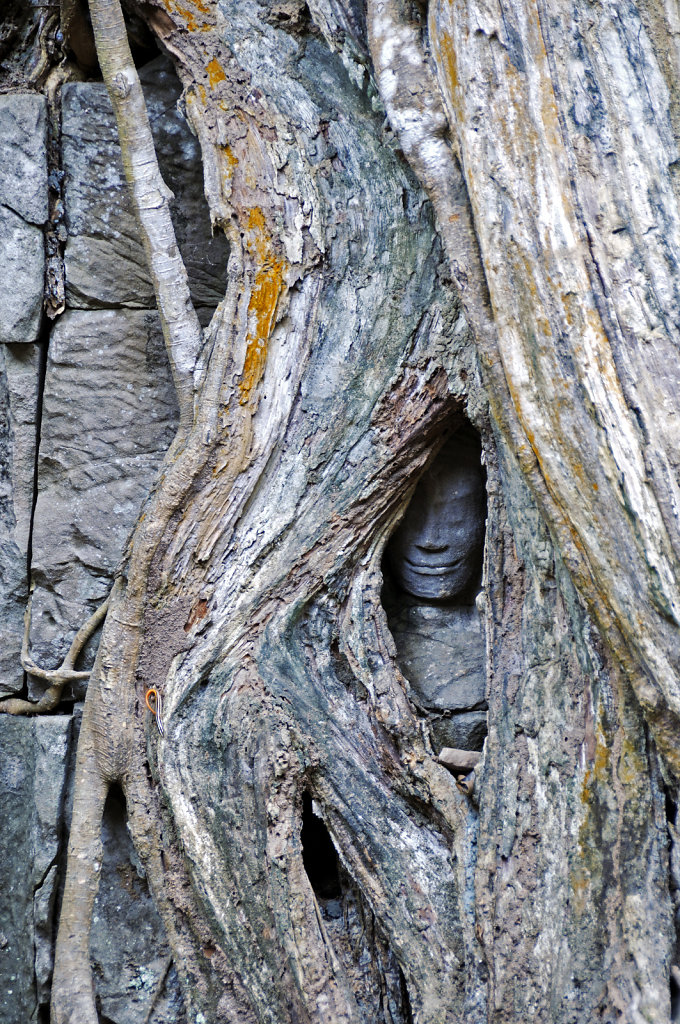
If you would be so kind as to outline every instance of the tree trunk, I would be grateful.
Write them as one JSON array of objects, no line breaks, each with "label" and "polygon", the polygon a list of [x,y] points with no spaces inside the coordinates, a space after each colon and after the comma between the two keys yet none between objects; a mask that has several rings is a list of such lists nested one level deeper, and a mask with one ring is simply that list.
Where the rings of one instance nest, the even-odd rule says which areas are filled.
[{"label": "tree trunk", "polygon": [[[429,30],[395,0],[369,4],[368,27],[359,5],[315,2],[146,4],[145,17],[178,64],[188,119],[200,141],[211,218],[232,246],[224,301],[201,339],[184,290],[171,231],[152,233],[165,198],[143,140],[134,74],[128,72],[121,19],[110,2],[91,4],[99,57],[119,121],[122,145],[152,266],[158,268],[157,297],[183,413],[180,428],[134,532],[114,589],[88,693],[79,751],[70,856],[55,969],[53,1021],[95,1024],[87,935],[98,875],[100,817],[108,785],[123,785],[133,838],[169,934],[191,1021],[291,1022],[668,1021],[675,938],[667,811],[674,831],[678,715],[674,394],[675,191],[669,162],[675,159],[666,86],[675,58],[659,25],[612,14],[516,2],[499,7],[441,1],[431,6]],[[384,548],[423,470],[467,418],[482,435],[489,510],[481,607],[486,631],[488,733],[471,797],[439,762],[429,724],[400,668],[382,599]],[[162,735],[144,703],[150,687],[162,697]],[[643,109],[653,112],[656,135],[642,134]],[[580,131],[587,108],[595,119],[590,134]]]}]

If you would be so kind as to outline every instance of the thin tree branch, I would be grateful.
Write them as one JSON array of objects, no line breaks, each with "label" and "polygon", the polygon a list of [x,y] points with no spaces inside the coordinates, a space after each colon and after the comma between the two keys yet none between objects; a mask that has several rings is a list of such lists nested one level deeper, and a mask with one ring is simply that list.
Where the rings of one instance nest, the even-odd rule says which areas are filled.
[{"label": "thin tree branch", "polygon": [[380,92],[391,124],[407,159],[431,198],[452,271],[463,302],[466,317],[477,339],[495,342],[496,330],[466,185],[449,131],[449,124],[437,84],[424,54],[419,29],[411,20],[402,0],[368,0],[367,10],[369,43]]},{"label": "thin tree branch", "polygon": [[143,93],[130,51],[125,25],[119,0],[90,0],[90,10],[99,62],[116,117],[124,167],[149,266],[180,407],[180,425],[186,428],[193,420],[193,371],[202,340],[202,332],[190,295],[187,273],[176,240],[169,204],[172,194],[163,180],[158,164]]}]

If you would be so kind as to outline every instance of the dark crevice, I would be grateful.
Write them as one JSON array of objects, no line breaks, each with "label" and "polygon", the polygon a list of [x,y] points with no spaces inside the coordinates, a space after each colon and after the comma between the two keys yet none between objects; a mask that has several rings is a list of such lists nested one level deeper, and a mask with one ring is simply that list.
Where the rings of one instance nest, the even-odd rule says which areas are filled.
[{"label": "dark crevice", "polygon": [[146,64],[155,59],[163,52],[156,37],[140,12],[136,10],[134,4],[123,1],[123,11],[131,53],[135,67],[139,70]]},{"label": "dark crevice", "polygon": [[670,1019],[671,1023],[680,1022],[680,966],[680,910],[680,879],[678,875],[678,852],[676,848],[677,841],[678,811],[678,805],[674,795],[668,787],[664,786],[663,791],[665,803],[665,813],[668,825],[670,843],[669,856],[669,892],[674,910],[675,926],[675,947],[672,957],[669,980],[671,1010]]},{"label": "dark crevice", "polygon": [[338,858],[329,833],[323,821],[314,813],[311,795],[305,791],[302,802],[302,824],[301,835],[303,862],[308,877],[317,899],[325,901],[341,899],[342,893],[340,880]]},{"label": "dark crevice", "polygon": [[[27,604],[31,599],[32,560],[33,552],[33,535],[35,514],[38,496],[38,474],[39,454],[42,426],[43,398],[49,336],[51,329],[51,323],[43,312],[40,330],[36,344],[39,354],[38,379],[35,427],[35,435],[31,505],[26,553],[26,577],[28,585],[26,596]],[[17,696],[27,700],[28,694],[28,675],[24,670],[22,680],[22,690]]]},{"label": "dark crevice", "polygon": [[399,968],[400,985],[401,989],[402,1009],[404,1024],[413,1024],[413,1018],[406,980],[403,971]]},{"label": "dark crevice", "polygon": [[51,324],[47,317],[43,316],[41,329],[37,343],[40,355],[38,374],[38,394],[36,408],[35,439],[33,483],[33,487],[27,547],[27,573],[30,586],[32,564],[34,519],[38,495],[38,477],[39,455],[42,427],[44,386],[46,372],[47,354]]},{"label": "dark crevice", "polygon": [[64,219],[62,152],[61,138],[62,130],[61,101],[61,82],[56,88],[44,90],[47,103],[47,150],[48,220],[45,230],[45,257],[46,257],[44,306],[48,317],[52,320],[63,312],[65,304],[64,250],[67,237],[67,231]]}]

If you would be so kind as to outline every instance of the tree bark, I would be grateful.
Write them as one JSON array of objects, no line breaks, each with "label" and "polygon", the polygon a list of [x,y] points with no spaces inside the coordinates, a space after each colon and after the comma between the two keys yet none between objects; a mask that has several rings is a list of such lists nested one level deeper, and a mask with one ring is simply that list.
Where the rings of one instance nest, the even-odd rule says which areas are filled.
[{"label": "tree bark", "polygon": [[[677,552],[673,477],[672,243],[650,228],[631,242],[639,297],[630,300],[630,252],[603,235],[598,203],[637,225],[640,178],[607,200],[592,182],[614,191],[615,173],[587,180],[579,159],[617,166],[647,147],[644,215],[673,227],[672,132],[661,72],[642,24],[599,11],[586,26],[577,3],[570,18],[539,4],[433,3],[428,30],[399,0],[370,4],[367,32],[359,4],[188,1],[145,5],[146,18],[177,62],[188,118],[201,143],[206,194],[215,228],[226,232],[232,249],[225,298],[202,339],[182,296],[191,343],[178,350],[162,263],[155,285],[184,411],[179,432],[135,530],[116,583],[88,693],[78,760],[73,830],[55,973],[53,1021],[95,1024],[86,938],[97,879],[99,821],[108,784],[124,786],[132,835],[169,934],[191,1020],[259,1022],[630,1021],[669,1020],[669,970],[676,951],[667,821],[677,775]],[[488,735],[471,800],[442,765],[397,660],[381,599],[383,550],[424,467],[466,417],[480,430],[487,473],[488,515],[483,595],[488,667]],[[622,55],[608,102],[588,97],[600,120],[588,147],[567,119],[582,117],[567,37],[594,81],[616,38]],[[303,828],[321,817],[339,859],[335,888],[344,914],[329,921]],[[107,65],[105,48],[119,46],[123,20],[100,26],[92,3],[100,60],[122,127],[135,76]],[[642,97],[654,112],[658,141],[641,140],[634,116]],[[149,686],[163,694],[163,736],[144,706]],[[646,352],[664,369],[658,391],[649,382]],[[152,227],[146,233],[151,264],[163,247]],[[135,192],[135,139],[126,166]],[[372,76],[376,79],[396,136],[391,135]],[[641,309],[641,281],[654,282]],[[651,100],[644,77],[658,73]]]}]

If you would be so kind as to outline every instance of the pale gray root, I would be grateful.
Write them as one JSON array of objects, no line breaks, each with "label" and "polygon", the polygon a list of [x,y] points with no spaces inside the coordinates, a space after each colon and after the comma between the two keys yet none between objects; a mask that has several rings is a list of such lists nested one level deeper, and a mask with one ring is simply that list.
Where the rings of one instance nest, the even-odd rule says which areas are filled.
[{"label": "pale gray root", "polygon": [[0,713],[19,715],[41,714],[53,710],[59,703],[64,688],[68,683],[86,680],[90,678],[90,671],[79,671],[75,669],[75,664],[84,646],[103,622],[108,610],[110,598],[107,598],[77,632],[61,665],[54,669],[44,669],[37,665],[30,656],[28,651],[31,616],[31,605],[29,600],[24,617],[24,631],[21,655],[21,665],[27,673],[51,684],[38,702],[33,702],[18,698],[10,698],[0,702]]},{"label": "pale gray root", "polygon": [[97,1024],[98,1018],[95,1003],[89,948],[90,932],[94,902],[98,890],[103,852],[101,836],[102,817],[109,784],[102,776],[98,762],[95,739],[92,729],[93,700],[86,701],[78,747],[74,791],[74,800],[68,852],[69,863],[64,892],[55,955],[51,1010],[51,1024]]},{"label": "pale gray root", "polygon": [[185,425],[191,422],[193,411],[193,371],[202,341],[202,331],[191,300],[187,274],[177,243],[170,213],[170,200],[172,196],[160,173],[142,90],[129,47],[124,20],[118,0],[90,0],[90,9],[99,62],[116,117],[124,167],[152,279],[180,408],[180,424]]}]

